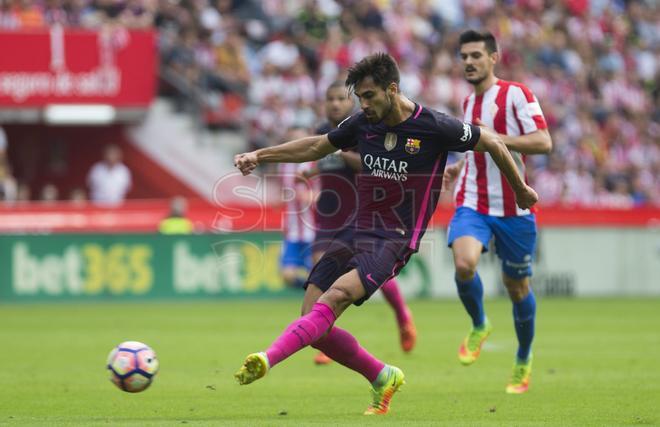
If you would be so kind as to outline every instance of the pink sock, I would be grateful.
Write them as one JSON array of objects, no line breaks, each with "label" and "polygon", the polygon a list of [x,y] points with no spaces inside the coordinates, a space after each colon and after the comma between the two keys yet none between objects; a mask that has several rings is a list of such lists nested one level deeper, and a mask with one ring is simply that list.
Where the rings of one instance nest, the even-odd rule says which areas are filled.
[{"label": "pink sock", "polygon": [[411,316],[409,311],[398,287],[397,281],[394,279],[390,279],[380,288],[389,305],[394,309],[399,326],[402,326],[409,322]]},{"label": "pink sock", "polygon": [[270,367],[275,365],[306,346],[316,341],[323,336],[332,325],[337,318],[330,307],[322,303],[315,303],[312,311],[291,323],[286,329],[273,343],[266,351]]},{"label": "pink sock", "polygon": [[313,347],[318,349],[337,362],[361,374],[371,383],[375,381],[385,364],[367,352],[349,332],[334,326],[326,337],[312,344]]}]

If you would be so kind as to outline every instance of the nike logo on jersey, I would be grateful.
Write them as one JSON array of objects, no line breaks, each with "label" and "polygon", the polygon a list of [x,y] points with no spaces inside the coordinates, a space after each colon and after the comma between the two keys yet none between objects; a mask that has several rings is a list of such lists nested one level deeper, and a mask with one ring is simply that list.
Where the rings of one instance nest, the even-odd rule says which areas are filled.
[{"label": "nike logo on jersey", "polygon": [[366,134],[366,139],[372,139],[378,136],[377,134]]}]

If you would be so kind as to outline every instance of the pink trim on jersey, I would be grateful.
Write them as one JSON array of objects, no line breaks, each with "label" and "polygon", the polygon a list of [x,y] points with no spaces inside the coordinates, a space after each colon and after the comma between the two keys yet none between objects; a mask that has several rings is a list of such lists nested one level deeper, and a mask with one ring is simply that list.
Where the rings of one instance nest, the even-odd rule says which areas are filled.
[{"label": "pink trim on jersey", "polygon": [[417,119],[421,113],[422,109],[422,106],[420,105],[418,105],[418,108],[414,115],[413,119]]},{"label": "pink trim on jersey", "polygon": [[411,241],[409,245],[410,249],[415,249],[420,235],[421,234],[422,226],[431,194],[431,190],[434,179],[441,161],[441,155],[436,160],[428,182],[415,226]]}]

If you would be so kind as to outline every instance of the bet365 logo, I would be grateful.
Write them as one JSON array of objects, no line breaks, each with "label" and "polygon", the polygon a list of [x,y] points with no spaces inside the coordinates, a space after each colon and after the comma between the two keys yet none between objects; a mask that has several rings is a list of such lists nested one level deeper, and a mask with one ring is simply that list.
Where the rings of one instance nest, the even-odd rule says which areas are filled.
[{"label": "bet365 logo", "polygon": [[154,280],[154,272],[151,265],[152,251],[151,246],[140,244],[113,244],[105,247],[94,243],[88,243],[80,245],[69,245],[58,251],[51,251],[46,254],[35,253],[26,242],[15,243],[12,249],[12,280],[14,292],[22,296],[40,295],[61,296],[74,295],[89,296],[101,294],[122,295],[130,294],[135,295],[144,294],[151,290]]}]

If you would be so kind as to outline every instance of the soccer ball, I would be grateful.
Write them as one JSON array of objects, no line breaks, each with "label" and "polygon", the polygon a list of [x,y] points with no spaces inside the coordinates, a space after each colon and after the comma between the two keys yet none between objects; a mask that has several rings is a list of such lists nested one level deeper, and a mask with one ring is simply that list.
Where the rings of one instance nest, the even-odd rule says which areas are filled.
[{"label": "soccer ball", "polygon": [[159,368],[159,362],[154,351],[150,347],[143,343],[135,341],[127,341],[120,344],[111,351],[108,357],[107,368],[110,372],[110,379],[117,387],[126,392],[135,393],[143,391],[149,387]]}]

